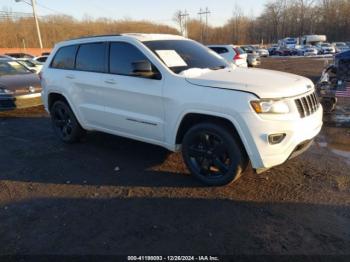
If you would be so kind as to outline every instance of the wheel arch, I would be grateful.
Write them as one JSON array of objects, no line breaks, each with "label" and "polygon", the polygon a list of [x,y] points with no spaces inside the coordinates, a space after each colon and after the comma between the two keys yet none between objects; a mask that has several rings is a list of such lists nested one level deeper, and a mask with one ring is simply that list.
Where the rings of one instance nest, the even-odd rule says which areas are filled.
[{"label": "wheel arch", "polygon": [[233,132],[234,136],[236,137],[238,142],[249,158],[250,150],[248,146],[248,142],[246,141],[244,137],[237,121],[230,117],[223,115],[214,115],[209,113],[199,112],[188,112],[182,116],[177,126],[175,138],[175,145],[181,145],[184,137],[187,131],[192,127],[197,124],[206,122],[211,123],[217,124],[224,127],[231,132]]},{"label": "wheel arch", "polygon": [[52,105],[57,101],[63,101],[67,103],[67,104],[73,112],[78,121],[80,125],[84,127],[82,124],[82,122],[80,116],[68,98],[63,93],[55,91],[53,91],[48,94],[47,107],[47,108],[50,113]]}]

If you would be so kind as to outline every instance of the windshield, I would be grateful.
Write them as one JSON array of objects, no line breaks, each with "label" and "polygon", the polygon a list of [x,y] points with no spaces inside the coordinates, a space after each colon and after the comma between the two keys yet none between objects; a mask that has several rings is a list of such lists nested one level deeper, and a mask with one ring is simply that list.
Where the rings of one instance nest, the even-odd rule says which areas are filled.
[{"label": "windshield", "polygon": [[198,43],[193,41],[185,40],[160,40],[156,41],[150,41],[142,42],[163,61],[165,65],[175,73],[179,74],[183,71],[193,68],[207,69],[207,68],[215,70],[218,69],[225,68],[229,66],[227,62],[213,51]]},{"label": "windshield", "polygon": [[0,61],[0,75],[11,75],[22,74],[26,74],[31,73],[31,71],[19,63],[15,61]]}]

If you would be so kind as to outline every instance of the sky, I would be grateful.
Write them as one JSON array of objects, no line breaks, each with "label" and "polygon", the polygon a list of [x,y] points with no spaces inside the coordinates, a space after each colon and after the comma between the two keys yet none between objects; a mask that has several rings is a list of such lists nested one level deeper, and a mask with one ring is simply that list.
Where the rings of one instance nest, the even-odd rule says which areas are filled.
[{"label": "sky", "polygon": [[[198,18],[199,9],[208,7],[211,12],[209,19],[210,24],[216,26],[224,24],[231,16],[236,5],[240,7],[247,15],[252,15],[256,16],[260,14],[267,0],[246,0],[242,1],[236,0],[177,0],[173,1],[167,0],[101,0],[36,0],[38,13],[40,15],[56,14],[60,13],[70,15],[78,19],[84,18],[85,14],[94,18],[103,17],[118,19],[128,18],[138,20],[150,20],[154,22],[174,25],[172,18],[176,10],[187,10],[191,18]],[[31,12],[31,6],[22,2],[16,3],[15,0],[0,0],[0,9],[7,8],[14,12]]]}]

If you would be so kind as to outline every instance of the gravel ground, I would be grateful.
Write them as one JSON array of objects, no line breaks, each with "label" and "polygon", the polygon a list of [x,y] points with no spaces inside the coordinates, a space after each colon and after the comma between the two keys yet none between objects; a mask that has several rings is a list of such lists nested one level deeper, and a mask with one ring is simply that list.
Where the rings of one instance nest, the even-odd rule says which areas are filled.
[{"label": "gravel ground", "polygon": [[[188,174],[179,154],[172,154],[159,147],[99,133],[89,133],[84,142],[74,145],[65,145],[56,139],[51,129],[49,118],[42,107],[0,114],[0,254],[36,254],[85,255],[90,254],[156,255],[160,254],[177,255],[191,254],[296,255],[350,255],[350,129],[340,125],[326,125],[310,150],[301,156],[260,175],[256,175],[249,169],[239,181],[226,187],[208,188],[201,185]],[[317,59],[274,59],[263,59],[263,67],[301,74],[317,81],[325,61]]]}]

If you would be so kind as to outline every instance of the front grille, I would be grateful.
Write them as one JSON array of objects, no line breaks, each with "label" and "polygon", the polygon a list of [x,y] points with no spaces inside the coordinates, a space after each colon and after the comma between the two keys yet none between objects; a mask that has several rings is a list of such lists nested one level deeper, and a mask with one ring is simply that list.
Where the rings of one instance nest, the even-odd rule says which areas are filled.
[{"label": "front grille", "polygon": [[304,118],[316,112],[318,109],[320,105],[316,94],[315,92],[311,94],[304,97],[299,98],[295,100],[296,105],[301,118]]}]

